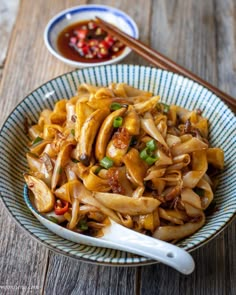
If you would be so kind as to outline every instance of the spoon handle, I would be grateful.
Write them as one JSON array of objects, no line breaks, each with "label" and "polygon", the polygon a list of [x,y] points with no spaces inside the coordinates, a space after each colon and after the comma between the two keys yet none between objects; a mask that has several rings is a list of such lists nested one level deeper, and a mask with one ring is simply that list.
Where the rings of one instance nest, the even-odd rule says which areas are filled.
[{"label": "spoon handle", "polygon": [[105,235],[101,238],[104,240],[109,241],[110,244],[113,243],[113,248],[129,252],[140,255],[157,260],[163,263],[172,267],[182,273],[187,275],[192,273],[195,267],[194,261],[192,257],[189,253],[182,249],[172,244],[156,239],[149,237],[126,228],[116,223],[111,220],[111,226],[108,226],[104,231]]}]

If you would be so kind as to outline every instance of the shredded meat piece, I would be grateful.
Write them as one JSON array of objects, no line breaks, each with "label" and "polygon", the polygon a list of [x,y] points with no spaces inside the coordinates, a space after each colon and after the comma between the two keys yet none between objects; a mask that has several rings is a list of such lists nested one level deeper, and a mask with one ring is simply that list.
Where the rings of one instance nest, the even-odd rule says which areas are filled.
[{"label": "shredded meat piece", "polygon": [[113,193],[125,194],[125,191],[121,184],[119,180],[119,169],[115,168],[110,168],[108,171],[107,175],[108,177],[108,183],[111,187]]},{"label": "shredded meat piece", "polygon": [[170,207],[172,208],[170,209],[174,208],[172,209],[176,209],[179,201],[180,201],[180,199],[178,195],[177,197],[175,197]]},{"label": "shredded meat piece", "polygon": [[194,223],[199,222],[202,218],[202,217],[200,214],[199,216],[195,216],[190,218],[188,222]]},{"label": "shredded meat piece", "polygon": [[76,115],[72,115],[71,117],[71,121],[75,123],[77,119],[77,116]]},{"label": "shredded meat piece", "polygon": [[131,139],[131,136],[126,128],[122,127],[124,128],[119,128],[117,132],[116,131],[113,137],[114,141],[114,145],[116,148],[125,149],[128,147]]},{"label": "shredded meat piece", "polygon": [[176,197],[177,196],[180,194],[180,188],[181,187],[177,186],[175,187],[168,193],[167,194],[165,197],[166,202],[167,201],[174,200]]},{"label": "shredded meat piece", "polygon": [[202,110],[198,109],[196,109],[196,111],[197,115],[201,115],[202,114]]},{"label": "shredded meat piece", "polygon": [[184,129],[184,133],[191,133],[192,129],[192,125],[189,119],[188,119],[185,124]]}]

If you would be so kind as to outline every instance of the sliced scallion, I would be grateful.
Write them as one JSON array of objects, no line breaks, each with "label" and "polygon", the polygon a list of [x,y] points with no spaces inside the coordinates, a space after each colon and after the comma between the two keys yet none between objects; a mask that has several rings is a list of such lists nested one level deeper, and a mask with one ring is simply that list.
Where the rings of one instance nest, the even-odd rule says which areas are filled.
[{"label": "sliced scallion", "polygon": [[100,161],[100,165],[105,168],[108,169],[113,166],[113,160],[108,157],[105,157]]},{"label": "sliced scallion", "polygon": [[148,165],[151,165],[155,163],[158,159],[158,157],[156,157],[148,156],[145,160]]},{"label": "sliced scallion", "polygon": [[79,229],[83,230],[87,230],[88,228],[88,226],[87,221],[82,219],[83,220],[80,220],[78,224],[79,228]]},{"label": "sliced scallion", "polygon": [[123,118],[119,116],[115,118],[114,117],[113,126],[113,127],[118,128],[122,125],[123,119]]},{"label": "sliced scallion", "polygon": [[164,113],[168,113],[170,108],[170,106],[168,104],[162,103],[163,107],[163,111]]},{"label": "sliced scallion", "polygon": [[155,151],[157,147],[156,143],[154,139],[151,140],[146,143],[146,147],[151,151]]},{"label": "sliced scallion", "polygon": [[48,220],[49,220],[54,223],[58,223],[58,219],[53,216],[48,216]]},{"label": "sliced scallion", "polygon": [[33,145],[34,145],[42,141],[44,139],[42,138],[38,136],[39,137],[36,137],[32,144]]},{"label": "sliced scallion", "polygon": [[114,111],[120,109],[122,107],[120,103],[114,102],[112,104],[111,102],[110,109]]},{"label": "sliced scallion", "polygon": [[71,133],[74,137],[75,135],[75,130],[73,129],[71,129]]},{"label": "sliced scallion", "polygon": [[102,167],[97,167],[94,172],[95,176],[96,175],[101,171]]},{"label": "sliced scallion", "polygon": [[194,187],[194,192],[201,197],[205,196],[204,195],[204,190],[198,187],[196,187],[195,189]]},{"label": "sliced scallion", "polygon": [[143,149],[140,153],[141,154],[139,154],[141,159],[146,160],[147,157],[149,157],[149,152],[147,148]]}]

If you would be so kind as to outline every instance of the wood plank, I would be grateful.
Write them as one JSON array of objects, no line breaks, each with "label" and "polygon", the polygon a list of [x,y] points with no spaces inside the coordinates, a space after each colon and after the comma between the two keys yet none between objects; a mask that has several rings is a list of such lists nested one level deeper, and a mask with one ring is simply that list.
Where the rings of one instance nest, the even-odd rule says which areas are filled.
[{"label": "wood plank", "polygon": [[216,38],[217,58],[218,82],[219,87],[223,90],[231,95],[236,98],[236,53],[236,3],[234,0],[226,0],[224,1],[220,0],[216,0],[215,15],[215,23],[217,30]]},{"label": "wood plank", "polygon": [[[153,11],[156,11],[152,19],[152,26],[151,45],[159,51],[216,85],[219,76],[219,86],[226,91],[233,93],[236,91],[235,74],[235,68],[229,56],[234,59],[236,54],[235,45],[235,37],[232,30],[233,19],[232,8],[232,0],[226,4],[223,0],[218,0],[216,7],[214,1],[163,1],[154,2]],[[156,294],[167,295],[172,294],[179,295],[184,294],[188,295],[201,294],[235,294],[236,288],[234,277],[236,277],[236,260],[233,251],[232,241],[235,241],[235,232],[236,226],[233,222],[220,236],[201,248],[192,253],[196,263],[196,269],[194,273],[189,276],[184,276],[169,268],[163,265],[157,265],[142,268],[141,275],[141,294]],[[229,69],[230,77],[226,74]]]},{"label": "wood plank", "polygon": [[44,292],[49,295],[52,294],[77,294],[90,295],[97,294],[95,295],[115,294],[130,295],[135,293],[135,286],[136,268],[111,267],[93,265],[84,263],[65,257],[56,255],[52,253],[50,256],[49,262],[48,273]]},{"label": "wood plank", "polygon": [[[54,283],[62,293],[67,292],[71,294],[120,294],[125,295],[136,294],[136,288],[137,268],[110,268],[102,266],[97,266],[79,262],[63,257],[58,257],[58,255],[51,253],[49,260],[48,275],[45,284],[45,294],[49,294],[53,291],[55,294],[60,293],[53,287]],[[137,17],[138,13],[138,7],[140,7],[142,0],[137,1],[133,0],[128,2],[126,1],[123,0],[119,1],[88,1],[89,5],[93,3],[99,4],[99,3],[113,6],[121,9],[130,15],[135,18],[135,15],[140,28],[141,22],[146,22],[146,27],[148,27],[148,21],[150,12],[148,10],[151,6],[151,1],[147,1],[147,8],[140,18]],[[136,63],[137,56],[131,54],[127,59],[126,63]],[[142,32],[142,37],[146,36],[147,31]],[[140,64],[145,62],[140,60]],[[132,8],[136,6],[136,10]]]},{"label": "wood plank", "polygon": [[0,46],[1,49],[0,54],[0,67],[4,67],[3,66],[5,60],[9,42],[13,26],[14,25],[18,10],[19,2],[19,0],[1,0],[0,5],[0,33],[1,31]]},{"label": "wood plank", "polygon": [[[49,53],[43,43],[43,35],[44,27],[51,17],[61,10],[71,6],[78,5],[79,1],[57,1],[56,7],[52,1],[48,2],[42,0],[38,1],[36,6],[34,1],[30,1],[24,0],[21,4],[19,13],[12,37],[9,51],[4,70],[0,93],[0,100],[1,114],[0,123],[1,125],[11,110],[25,95],[45,81],[66,71],[71,69],[58,61],[53,57]],[[33,240],[18,226],[13,221],[8,215],[5,209],[1,205],[0,210],[0,225],[3,230],[0,231],[0,265],[1,269],[0,284],[0,294],[39,294],[44,284],[47,262],[48,250],[43,246]],[[32,22],[32,20],[37,20],[37,22]]]},{"label": "wood plank", "polygon": [[1,81],[3,69],[8,47],[13,26],[14,25],[18,10],[19,0],[2,0],[0,3],[0,34],[1,32],[0,45],[1,50],[0,53],[0,83]]}]

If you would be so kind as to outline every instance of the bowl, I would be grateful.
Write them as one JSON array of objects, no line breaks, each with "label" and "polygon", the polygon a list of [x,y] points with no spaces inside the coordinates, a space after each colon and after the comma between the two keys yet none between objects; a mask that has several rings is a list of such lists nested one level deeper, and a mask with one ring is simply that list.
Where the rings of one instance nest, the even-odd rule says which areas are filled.
[{"label": "bowl", "polygon": [[119,62],[127,56],[131,51],[127,46],[121,54],[114,58],[107,61],[95,62],[97,63],[80,62],[69,59],[65,57],[59,52],[57,44],[57,38],[60,32],[66,27],[74,23],[87,20],[94,19],[98,16],[106,21],[111,23],[117,26],[123,31],[133,37],[138,39],[139,35],[139,31],[137,26],[133,19],[128,15],[122,11],[118,9],[104,5],[81,5],[64,10],[51,19],[47,25],[44,32],[44,39],[46,46],[50,52],[52,54],[57,58],[63,62],[71,66],[79,68],[83,67],[87,67],[110,64]]},{"label": "bowl", "polygon": [[215,194],[215,198],[217,205],[217,210],[206,218],[206,224],[201,229],[191,236],[178,242],[178,246],[183,247],[186,251],[191,251],[201,246],[213,238],[223,230],[235,216],[236,210],[236,186],[235,182],[236,160],[235,152],[236,148],[235,132],[236,126],[236,117],[226,105],[214,94],[200,85],[180,75],[154,68],[134,65],[109,65],[72,71],[47,82],[28,95],[23,101],[19,103],[6,120],[0,132],[0,147],[1,151],[0,162],[1,171],[0,176],[0,191],[2,200],[13,219],[35,239],[51,249],[68,256],[79,259],[84,261],[108,265],[130,266],[150,264],[155,262],[147,258],[116,250],[79,244],[67,240],[51,232],[39,222],[28,208],[23,198],[24,182],[22,173],[28,170],[25,156],[28,139],[24,130],[25,117],[35,122],[38,118],[40,112],[45,108],[52,108],[56,101],[63,97],[69,98],[75,94],[79,84],[85,82],[90,84],[107,86],[111,82],[124,82],[138,88],[150,91],[161,96],[161,101],[168,104],[173,103],[189,109],[202,109],[204,117],[209,118],[210,128],[209,133],[210,141],[213,146],[221,147],[225,153],[225,170],[218,175],[219,184]]}]

